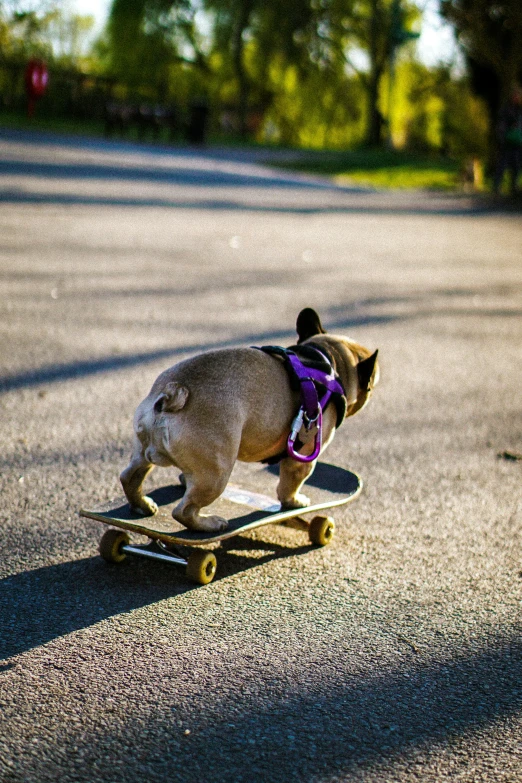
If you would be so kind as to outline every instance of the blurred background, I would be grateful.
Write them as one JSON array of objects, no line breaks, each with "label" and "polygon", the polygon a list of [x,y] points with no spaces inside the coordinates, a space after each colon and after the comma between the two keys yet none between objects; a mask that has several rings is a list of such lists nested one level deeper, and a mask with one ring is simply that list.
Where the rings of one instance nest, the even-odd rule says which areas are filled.
[{"label": "blurred background", "polygon": [[522,4],[515,0],[257,0],[0,0],[0,127],[34,127],[159,143],[268,145],[308,153],[288,158],[293,167],[383,187],[418,187],[515,190],[522,144],[520,84],[522,77]]}]

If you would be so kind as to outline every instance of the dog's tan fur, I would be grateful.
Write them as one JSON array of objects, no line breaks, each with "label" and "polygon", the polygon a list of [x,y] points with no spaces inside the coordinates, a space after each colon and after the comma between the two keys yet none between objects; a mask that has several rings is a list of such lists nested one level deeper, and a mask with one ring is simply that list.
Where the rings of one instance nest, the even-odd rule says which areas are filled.
[{"label": "dog's tan fur", "polygon": [[[143,481],[154,466],[177,466],[181,471],[186,493],[173,511],[173,517],[191,530],[220,531],[228,525],[222,517],[200,514],[200,510],[215,501],[226,487],[235,461],[258,462],[280,454],[284,449],[290,428],[299,406],[299,394],[291,390],[287,373],[279,359],[253,348],[235,348],[211,351],[181,362],[161,374],[136,412],[134,422],[135,437],[131,461],[120,477],[128,501],[134,510],[146,517],[158,510],[153,500],[143,494]],[[366,404],[378,379],[377,354],[344,337],[326,334],[315,311],[308,308],[298,316],[297,329],[300,344],[312,340],[317,347],[323,346],[328,352],[345,390],[347,399],[346,417],[353,415]],[[289,508],[305,507],[310,501],[299,491],[313,470],[315,463],[302,463],[287,457],[281,460],[277,495],[283,506]],[[334,436],[337,415],[335,405],[328,405],[323,416],[323,451]],[[312,453],[312,442],[304,446],[303,453]]]}]

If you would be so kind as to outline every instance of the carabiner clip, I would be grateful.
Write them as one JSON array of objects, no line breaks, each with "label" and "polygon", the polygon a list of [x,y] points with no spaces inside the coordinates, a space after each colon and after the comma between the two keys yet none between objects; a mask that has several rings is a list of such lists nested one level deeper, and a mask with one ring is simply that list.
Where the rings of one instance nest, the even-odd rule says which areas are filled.
[{"label": "carabiner clip", "polygon": [[313,423],[317,423],[317,431],[315,439],[314,449],[312,455],[302,455],[294,449],[294,444],[298,434],[302,426],[305,414],[302,406],[293,422],[291,431],[287,441],[287,452],[290,457],[302,463],[308,463],[314,461],[318,456],[321,450],[322,412],[320,409],[316,418],[307,428],[308,430]]}]

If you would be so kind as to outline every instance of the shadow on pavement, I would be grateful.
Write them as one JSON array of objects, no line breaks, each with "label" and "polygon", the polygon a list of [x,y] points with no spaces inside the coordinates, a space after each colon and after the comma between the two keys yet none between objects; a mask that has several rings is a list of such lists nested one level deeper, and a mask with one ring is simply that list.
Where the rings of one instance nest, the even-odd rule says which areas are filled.
[{"label": "shadow on pavement", "polygon": [[[454,216],[474,218],[490,213],[509,213],[504,204],[494,204],[478,197],[442,196],[434,193],[421,200],[412,195],[411,200],[400,201],[385,193],[379,193],[381,203],[362,202],[357,200],[344,204],[301,205],[284,203],[257,203],[226,198],[204,199],[174,199],[155,197],[122,197],[95,195],[91,196],[77,193],[52,193],[34,192],[17,189],[5,189],[0,195],[0,203],[51,205],[181,209],[185,210],[234,211],[304,215],[419,215]],[[287,189],[298,188],[304,191],[310,186],[277,180],[265,189]],[[351,189],[343,191],[358,199],[360,195],[367,196],[369,192]],[[242,182],[235,185],[253,188],[261,187],[257,182]],[[344,193],[340,188],[338,194]]]},{"label": "shadow on pavement", "polygon": [[[81,164],[37,162],[18,160],[2,160],[0,164],[0,176],[14,176],[35,177],[47,180],[57,179],[74,180],[106,180],[124,182],[145,182],[155,184],[172,184],[186,186],[221,187],[251,187],[268,188],[279,187],[303,189],[337,190],[336,186],[327,182],[317,182],[307,179],[301,179],[286,173],[268,175],[269,169],[259,168],[259,174],[221,170],[215,166],[209,171],[203,166],[199,168],[142,166],[113,165],[89,163]],[[136,202],[147,206],[148,201],[139,199]],[[359,189],[349,189],[349,192],[367,192]],[[48,198],[52,201],[54,196],[49,194]]]},{"label": "shadow on pavement", "polygon": [[[331,779],[345,780],[349,773],[383,759],[397,757],[417,748],[456,739],[465,732],[480,730],[495,722],[517,714],[522,706],[522,643],[519,636],[502,639],[476,653],[417,665],[411,662],[390,670],[357,677],[346,676],[345,661],[334,659],[324,663],[331,669],[331,683],[327,690],[319,692],[314,688],[313,677],[296,692],[278,697],[270,706],[259,709],[239,696],[239,704],[218,704],[209,719],[203,715],[199,726],[194,726],[190,743],[178,758],[186,780],[200,780],[204,770],[204,760],[212,760],[213,780],[239,780],[245,769],[245,752],[248,759],[249,781],[297,781]],[[157,741],[167,741],[168,723],[158,716],[152,731]],[[150,772],[161,767],[149,756]]]},{"label": "shadow on pavement", "polygon": [[[486,212],[507,210],[506,204],[467,194],[424,193],[420,199],[418,193],[399,195],[356,185],[339,185],[327,179],[271,167],[269,158],[275,154],[266,152],[264,161],[251,151],[215,150],[183,150],[84,140],[43,134],[17,133],[0,130],[0,140],[38,146],[64,146],[78,151],[77,162],[53,160],[27,160],[16,147],[0,163],[0,176],[12,180],[0,193],[0,203],[130,207],[240,211],[293,214],[390,214],[479,216]],[[82,185],[85,181],[109,183],[117,187],[130,184],[172,186],[180,188],[245,189],[245,194],[234,198],[224,194],[199,199],[192,193],[175,197],[126,194],[82,193]],[[81,161],[81,149],[124,156],[120,165],[109,158]],[[55,191],[43,191],[28,184],[28,178],[54,183]],[[77,183],[77,192],[67,192],[67,188],[55,190],[59,180]],[[315,203],[306,203],[306,194],[315,196]],[[289,198],[291,190],[300,200],[292,203]],[[259,190],[257,202],[247,195]],[[271,201],[266,197],[269,192],[277,197]],[[20,177],[20,187],[11,183]],[[304,195],[302,203],[299,194]]]},{"label": "shadow on pavement", "polygon": [[[190,737],[183,736],[169,707],[127,716],[123,724],[98,734],[96,730],[67,738],[76,752],[81,748],[82,770],[96,765],[96,780],[158,781],[196,782],[211,778],[215,783],[247,780],[261,783],[286,781],[363,780],[373,766],[396,761],[416,764],[419,752],[425,755],[441,746],[454,748],[462,737],[517,716],[522,708],[522,641],[515,633],[492,639],[480,649],[466,654],[440,656],[417,663],[414,658],[393,667],[376,667],[363,674],[350,674],[340,650],[332,650],[326,659],[315,663],[330,673],[327,687],[319,688],[314,681],[313,666],[297,675],[297,683],[281,680],[268,659],[249,664],[246,692],[233,687],[245,675],[228,661],[214,661],[212,672],[226,688],[219,688],[220,699],[206,689],[187,704],[181,701],[174,715],[190,720]],[[415,770],[420,777],[427,771],[425,759]],[[116,769],[124,769],[124,778],[114,774]],[[261,680],[252,679],[258,670]],[[158,748],[168,749],[167,753],[158,753]],[[93,780],[80,775],[79,780]]]},{"label": "shadow on pavement", "polygon": [[[186,346],[168,348],[152,351],[126,355],[104,357],[92,360],[82,360],[65,364],[55,364],[9,376],[0,377],[0,393],[22,388],[27,388],[45,383],[54,383],[137,366],[161,360],[166,360],[219,348],[226,348],[241,345],[272,343],[282,339],[287,341],[293,339],[286,333],[274,330],[261,333],[254,333],[216,342],[199,343]],[[397,320],[397,316],[360,316],[334,324],[332,328],[340,328],[349,325],[353,327]]]},{"label": "shadow on pavement", "polygon": [[[18,389],[88,377],[94,375],[136,367],[162,360],[173,362],[179,358],[211,350],[246,345],[275,344],[280,341],[291,343],[294,335],[278,330],[256,333],[239,335],[234,338],[219,341],[193,344],[123,355],[115,355],[60,364],[53,364],[7,376],[0,376],[0,394]],[[479,309],[472,307],[454,307],[450,310],[445,309],[439,310],[422,309],[410,312],[383,314],[363,314],[346,317],[337,317],[328,319],[328,331],[342,330],[443,316],[508,317],[521,318],[522,312],[519,308],[505,308]]]},{"label": "shadow on pavement", "polygon": [[[522,641],[517,630],[495,635],[471,651],[455,653],[427,653],[421,658],[411,653],[397,663],[378,665],[373,650],[369,672],[350,671],[343,645],[338,641],[316,658],[307,651],[304,657],[306,665],[290,683],[281,671],[271,666],[269,652],[249,660],[246,674],[241,672],[242,660],[214,659],[212,671],[222,684],[216,694],[197,690],[190,704],[176,699],[176,689],[164,692],[157,709],[129,713],[98,735],[96,725],[78,735],[74,726],[60,740],[62,771],[77,761],[79,748],[83,766],[75,769],[75,780],[180,781],[199,781],[211,777],[216,783],[245,780],[273,783],[336,778],[344,780],[385,761],[392,763],[420,750],[425,753],[441,744],[455,743],[465,734],[488,729],[491,725],[518,716],[522,708]],[[114,616],[193,590],[171,568],[139,562],[112,568],[95,557],[11,576],[0,583],[0,611],[2,619],[0,642],[0,675],[14,666],[8,658]],[[229,551],[224,576],[276,557],[301,554],[310,547],[286,548],[267,542],[238,538],[232,543],[238,557]],[[190,738],[186,738],[173,720],[171,708],[164,709],[168,693],[179,716],[190,721]],[[254,564],[245,551],[253,546],[262,553]],[[245,691],[234,688],[235,681],[249,683]],[[204,588],[212,603],[212,584]],[[168,753],[158,753],[158,747],[168,748]],[[124,771],[125,778],[118,777],[116,770]],[[176,661],[172,662],[175,679]]]},{"label": "shadow on pavement", "polygon": [[[181,568],[130,557],[123,564],[113,565],[105,563],[100,556],[46,567],[13,575],[0,581],[0,662],[61,637],[118,615],[197,589],[212,590],[212,584],[203,588],[190,582]],[[269,541],[237,536],[218,550],[218,569],[216,581],[276,559],[301,555],[310,551],[310,545],[302,546],[296,541],[288,546]],[[253,557],[248,555],[248,549],[266,553]]]}]

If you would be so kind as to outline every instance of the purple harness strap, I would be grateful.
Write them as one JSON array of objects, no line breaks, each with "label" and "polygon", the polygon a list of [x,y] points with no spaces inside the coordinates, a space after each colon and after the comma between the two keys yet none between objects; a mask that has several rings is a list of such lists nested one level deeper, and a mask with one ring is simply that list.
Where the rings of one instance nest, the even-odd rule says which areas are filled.
[{"label": "purple harness strap", "polygon": [[[344,389],[335,376],[333,369],[328,374],[317,369],[304,366],[295,353],[287,350],[286,355],[296,376],[299,380],[301,395],[301,404],[298,412],[292,424],[291,431],[287,441],[287,452],[290,457],[300,462],[306,463],[314,461],[319,455],[322,444],[322,414],[328,403],[333,393],[344,395]],[[295,449],[294,444],[303,425],[307,431],[314,425],[318,426],[313,453],[307,456],[299,454]],[[319,400],[316,383],[326,388],[326,393]]]}]

